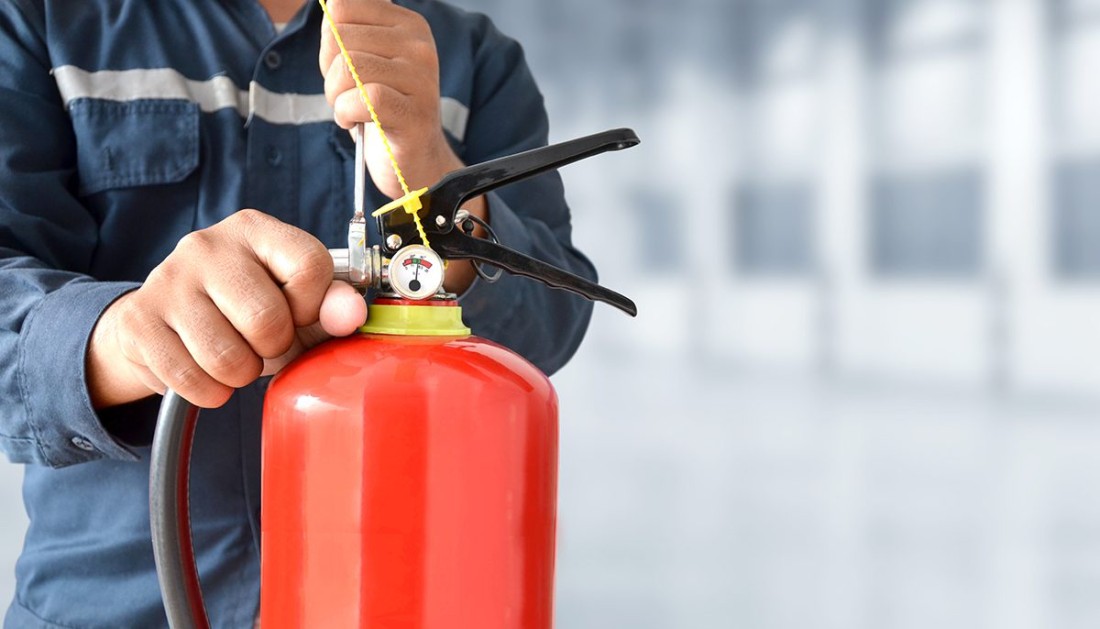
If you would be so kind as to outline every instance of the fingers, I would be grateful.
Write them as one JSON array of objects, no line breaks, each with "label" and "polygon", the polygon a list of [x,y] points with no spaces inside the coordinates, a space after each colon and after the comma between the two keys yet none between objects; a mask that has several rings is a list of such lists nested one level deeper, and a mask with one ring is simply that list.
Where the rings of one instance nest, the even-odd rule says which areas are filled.
[{"label": "fingers", "polygon": [[[425,78],[421,76],[423,69],[412,67],[406,59],[389,59],[366,52],[357,52],[352,55],[370,101],[385,123],[387,131],[400,133],[403,128],[408,126],[409,114],[416,109],[417,92]],[[372,117],[342,57],[335,57],[325,79],[326,99],[333,105],[335,121],[343,128],[352,128],[356,123],[372,121]]]},{"label": "fingers", "polygon": [[[378,53],[363,51],[352,52],[351,56],[369,98],[388,130],[398,132],[409,126],[409,114],[414,112],[427,116],[427,120],[433,121],[437,118],[438,100],[438,71],[433,49],[431,58],[421,59],[406,57],[388,58]],[[371,122],[371,116],[343,57],[333,57],[325,76],[325,97],[335,110],[337,124],[348,129],[358,122]]]},{"label": "fingers", "polygon": [[[409,97],[381,84],[371,84],[366,87],[375,110],[384,123],[386,132],[391,137],[396,135],[416,119],[415,106],[410,101]],[[341,128],[350,129],[359,122],[373,122],[369,110],[357,90],[348,90],[339,95],[333,103],[334,119]]]},{"label": "fingers", "polygon": [[234,388],[218,381],[206,372],[191,355],[181,338],[162,318],[136,304],[134,308],[122,315],[123,325],[129,332],[122,343],[121,355],[129,361],[130,372],[151,392],[162,394],[170,387],[196,405],[206,408],[219,407],[227,401]]},{"label": "fingers", "polygon": [[[405,36],[401,29],[390,26],[365,23],[361,24],[351,23],[337,24],[345,46],[349,46],[349,52],[365,52],[389,59],[397,58],[399,49]],[[321,46],[319,59],[321,73],[327,75],[334,61],[345,62],[335,38],[332,34],[330,25],[326,22],[322,26]],[[353,57],[356,67],[360,69],[360,63]],[[351,43],[357,44],[350,48]]]},{"label": "fingers", "polygon": [[[403,101],[376,95],[379,86],[407,97],[404,108],[422,110],[425,124],[435,124],[437,115],[439,82],[438,75],[438,56],[430,27],[421,15],[383,0],[330,3],[330,9],[356,70],[381,118],[389,125],[390,109],[380,101],[399,104]],[[362,97],[344,94],[357,91],[357,87],[327,22],[322,29],[319,67],[325,78],[325,92],[328,102],[335,107],[339,99],[346,99],[337,115],[337,122],[346,129],[358,122],[370,121],[370,114],[362,103],[353,103]]]},{"label": "fingers", "polygon": [[[265,359],[283,357],[301,343],[295,331],[318,322],[323,301],[332,286],[332,260],[324,246],[309,234],[255,211],[242,211],[214,226],[184,237],[170,256],[151,273],[142,287],[111,305],[103,315],[103,332],[93,337],[97,344],[89,363],[96,402],[122,403],[141,396],[140,391],[163,393],[168,386],[196,405],[207,407],[223,405],[234,389],[247,385],[260,376]],[[342,312],[348,308],[345,296],[337,296],[337,330],[348,329]]]},{"label": "fingers", "polygon": [[[352,50],[349,39],[355,40],[358,34],[352,29],[357,26],[371,26],[381,28],[394,28],[413,25],[424,22],[418,14],[393,4],[388,0],[329,0],[327,3],[330,15],[346,45]],[[331,31],[331,25],[326,17],[321,26],[321,45],[319,57],[321,71],[326,72],[332,58],[340,54],[339,48]]]},{"label": "fingers", "polygon": [[[302,327],[316,322],[321,302],[332,278],[333,270],[332,260],[325,247],[315,238],[304,231],[254,210],[242,210],[229,219],[235,223],[230,227],[245,240],[244,245],[254,254],[256,259],[279,285],[288,305],[294,326]],[[265,307],[254,307],[254,312],[261,315]],[[255,274],[250,274],[250,279],[260,280]]]},{"label": "fingers", "polygon": [[345,336],[352,333],[365,322],[367,315],[366,301],[355,289],[345,282],[333,281],[326,293],[320,312],[320,322],[297,329],[296,338],[290,350],[283,354],[263,361],[263,375],[271,375],[277,372],[302,352],[336,336]]},{"label": "fingers", "polygon": [[358,123],[379,122],[384,128],[386,137],[367,137],[366,148],[368,170],[375,185],[387,197],[398,198],[404,189],[394,174],[390,157],[399,162],[407,181],[426,186],[448,171],[440,168],[443,159],[451,150],[440,121],[440,89],[438,52],[430,25],[420,13],[384,0],[332,0],[329,4],[330,13],[378,118],[374,120],[346,64],[328,19],[322,24],[319,66],[325,78],[325,97],[333,108],[336,124],[348,130]]},{"label": "fingers", "polygon": [[[364,50],[349,52],[360,78],[368,89],[377,84],[383,85],[405,95],[412,95],[423,80],[421,68],[414,67],[408,58],[400,57],[387,57],[380,53]],[[344,93],[357,91],[357,87],[343,56],[338,56],[333,58],[325,73],[325,97],[331,103]]]},{"label": "fingers", "polygon": [[[197,294],[191,309],[169,318],[169,323],[198,367],[215,381],[230,388],[239,388],[247,385],[259,377],[262,367],[261,357],[237,330],[213,302]],[[185,325],[181,321],[203,321],[203,326]]]},{"label": "fingers", "polygon": [[201,297],[217,310],[219,317],[225,320],[225,324],[243,339],[251,350],[260,357],[268,358],[284,353],[293,341],[294,322],[285,294],[272,280],[266,269],[252,260],[245,260],[234,272],[212,275],[208,279]]}]

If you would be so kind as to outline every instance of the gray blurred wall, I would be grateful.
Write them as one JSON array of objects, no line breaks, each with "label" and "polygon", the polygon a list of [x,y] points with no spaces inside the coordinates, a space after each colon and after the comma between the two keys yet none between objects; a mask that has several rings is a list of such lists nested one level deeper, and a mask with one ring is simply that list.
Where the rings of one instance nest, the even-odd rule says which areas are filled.
[{"label": "gray blurred wall", "polygon": [[600,307],[580,356],[555,379],[564,404],[558,620],[565,627],[1092,627],[1100,625],[1100,148],[1100,3],[1095,0],[662,0],[604,1],[462,0],[523,42],[546,97],[555,141],[619,125],[635,127],[644,142],[638,148],[577,163],[564,171],[575,215],[575,239],[597,262],[604,282],[637,298],[641,313],[635,321]]}]

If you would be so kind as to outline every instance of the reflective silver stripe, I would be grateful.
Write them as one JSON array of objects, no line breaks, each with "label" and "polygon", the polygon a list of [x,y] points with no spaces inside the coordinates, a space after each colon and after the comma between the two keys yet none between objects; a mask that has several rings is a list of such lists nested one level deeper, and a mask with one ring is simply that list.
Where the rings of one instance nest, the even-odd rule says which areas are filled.
[{"label": "reflective silver stripe", "polygon": [[[188,79],[176,70],[170,68],[87,71],[71,65],[54,68],[53,73],[65,105],[83,97],[120,101],[147,99],[182,99],[197,103],[202,111],[210,112],[233,107],[243,118],[256,117],[274,124],[306,124],[333,120],[333,111],[322,94],[306,94],[273,92],[255,82],[251,82],[248,91],[242,90],[227,76],[221,75],[202,81]],[[440,101],[441,121],[443,128],[461,142],[464,138],[469,112],[467,107],[453,98],[445,97]]]},{"label": "reflective silver stripe", "polygon": [[[334,113],[323,94],[305,94],[272,92],[253,81],[250,85],[249,99],[251,115],[275,124],[306,124],[320,122],[332,122]],[[247,111],[241,114],[248,116]]]},{"label": "reflective silver stripe", "polygon": [[462,103],[450,97],[442,97],[440,102],[441,116],[441,124],[444,129],[460,142],[464,141],[466,129],[469,113],[469,109]]},{"label": "reflective silver stripe", "polygon": [[228,76],[216,76],[204,81],[189,80],[177,71],[169,68],[125,70],[120,71],[106,70],[91,72],[72,66],[62,66],[52,70],[62,97],[67,106],[76,99],[93,98],[120,101],[129,101],[143,99],[183,99],[198,103],[202,111],[211,112],[225,108],[234,108],[244,116],[248,113],[248,94],[238,88]]}]

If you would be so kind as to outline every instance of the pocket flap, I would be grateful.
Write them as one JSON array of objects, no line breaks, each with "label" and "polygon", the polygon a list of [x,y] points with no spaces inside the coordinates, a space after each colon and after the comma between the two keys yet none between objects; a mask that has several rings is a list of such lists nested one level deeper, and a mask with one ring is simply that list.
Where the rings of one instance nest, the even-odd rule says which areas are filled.
[{"label": "pocket flap", "polygon": [[183,100],[145,100],[121,102],[98,99],[82,99],[69,104],[77,142],[79,194],[88,195],[112,188],[165,184],[182,181],[197,168],[199,160],[199,109],[196,103]]}]

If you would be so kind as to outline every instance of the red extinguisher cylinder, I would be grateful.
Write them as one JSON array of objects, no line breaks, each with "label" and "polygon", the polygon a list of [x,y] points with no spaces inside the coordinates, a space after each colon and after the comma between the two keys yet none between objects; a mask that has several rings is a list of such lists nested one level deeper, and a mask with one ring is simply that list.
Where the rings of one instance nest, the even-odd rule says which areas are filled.
[{"label": "red extinguisher cylinder", "polygon": [[520,356],[496,344],[474,337],[363,334],[326,343],[289,366],[272,382],[266,398],[264,415],[261,580],[261,626],[265,629],[313,627],[375,627],[420,629],[548,628],[552,626],[558,436],[556,395],[546,376]]}]

